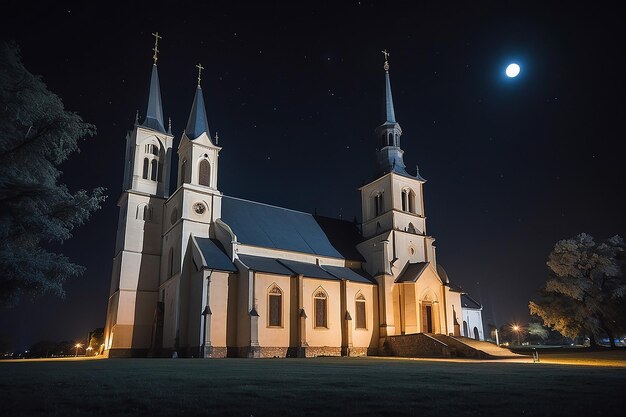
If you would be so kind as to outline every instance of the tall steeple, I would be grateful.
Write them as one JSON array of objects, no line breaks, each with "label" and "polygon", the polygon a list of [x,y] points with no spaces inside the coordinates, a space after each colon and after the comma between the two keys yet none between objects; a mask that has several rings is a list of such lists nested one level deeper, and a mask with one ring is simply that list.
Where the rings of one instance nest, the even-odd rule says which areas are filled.
[{"label": "tall steeple", "polygon": [[199,69],[198,78],[198,83],[195,95],[190,114],[186,128],[185,133],[190,140],[197,139],[202,133],[206,133],[210,140],[211,138],[206,113],[202,90],[200,82],[201,82],[201,72],[204,68],[199,63],[196,67]]},{"label": "tall steeple", "polygon": [[406,167],[403,160],[403,151],[400,146],[400,138],[402,134],[402,129],[396,120],[389,71],[389,65],[388,58],[390,54],[385,49],[382,52],[385,58],[384,66],[385,76],[385,96],[383,118],[383,123],[375,129],[375,135],[377,143],[377,157],[376,176],[380,177],[386,173],[393,172],[406,177],[422,179],[419,175],[413,176],[406,171]]},{"label": "tall steeple", "polygon": [[146,115],[143,126],[156,130],[165,134],[160,88],[157,66],[158,55],[158,40],[162,38],[157,32],[152,34],[155,38],[155,46],[153,49],[154,53],[153,58],[154,61],[152,69],[149,93],[148,105]]}]

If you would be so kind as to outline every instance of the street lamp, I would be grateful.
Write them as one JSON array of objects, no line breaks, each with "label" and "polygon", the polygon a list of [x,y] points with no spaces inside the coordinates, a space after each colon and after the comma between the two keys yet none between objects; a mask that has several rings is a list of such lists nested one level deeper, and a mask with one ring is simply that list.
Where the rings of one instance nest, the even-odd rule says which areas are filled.
[{"label": "street lamp", "polygon": [[82,347],[82,344],[78,343],[75,345],[76,351],[75,357],[77,357],[78,351],[79,348]]},{"label": "street lamp", "polygon": [[519,346],[521,346],[520,337],[519,330],[520,332],[520,326],[516,325],[515,324],[512,328],[513,331],[517,333],[518,343]]}]

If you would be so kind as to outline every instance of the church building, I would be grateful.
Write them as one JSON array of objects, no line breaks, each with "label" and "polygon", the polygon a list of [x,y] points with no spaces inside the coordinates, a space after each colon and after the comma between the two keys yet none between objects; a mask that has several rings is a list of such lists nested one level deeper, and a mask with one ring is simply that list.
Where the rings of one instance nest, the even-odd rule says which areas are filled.
[{"label": "church building", "polygon": [[[463,315],[462,292],[450,284],[444,269],[438,265],[434,238],[427,233],[424,206],[425,179],[405,167],[401,145],[402,130],[395,116],[387,55],[384,62],[385,112],[380,125],[373,130],[377,148],[373,180],[360,188],[362,224],[301,212],[226,195],[219,187],[219,155],[221,148],[209,128],[199,76],[189,118],[177,149],[173,149],[174,135],[164,122],[155,48],[147,112],[142,124],[138,119],[126,138],[123,191],[118,203],[120,210],[106,323],[104,351],[109,357],[155,356],[216,357],[291,357],[375,355],[381,353],[387,337],[412,334],[459,335]],[[172,152],[178,153],[178,166],[172,166]],[[177,177],[175,189],[170,189],[170,176]]]}]

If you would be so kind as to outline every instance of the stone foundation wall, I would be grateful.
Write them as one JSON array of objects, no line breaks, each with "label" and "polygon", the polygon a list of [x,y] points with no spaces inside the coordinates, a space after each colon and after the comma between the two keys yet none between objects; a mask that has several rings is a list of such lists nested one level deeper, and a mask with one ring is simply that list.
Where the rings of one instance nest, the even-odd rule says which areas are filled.
[{"label": "stone foundation wall", "polygon": [[108,358],[143,358],[148,356],[149,349],[140,349],[122,348],[120,349],[112,349],[108,350]]},{"label": "stone foundation wall", "polygon": [[382,344],[381,356],[416,357],[451,357],[451,352],[447,345],[427,335],[421,334],[416,334],[392,336],[385,337]]}]

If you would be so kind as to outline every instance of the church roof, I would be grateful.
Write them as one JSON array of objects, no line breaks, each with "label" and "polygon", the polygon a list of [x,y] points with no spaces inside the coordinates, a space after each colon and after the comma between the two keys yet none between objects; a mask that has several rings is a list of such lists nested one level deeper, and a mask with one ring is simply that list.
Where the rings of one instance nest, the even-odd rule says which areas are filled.
[{"label": "church roof", "polygon": [[156,64],[154,64],[152,68],[148,104],[146,115],[143,126],[160,132],[165,133],[163,118],[163,112],[161,98],[159,78]]},{"label": "church roof", "polygon": [[324,265],[320,265],[290,260],[280,259],[249,255],[239,255],[239,259],[250,269],[259,272],[263,272],[284,275],[302,275],[307,277],[324,279],[337,280],[345,279],[350,281],[367,283],[370,284],[375,282],[367,273],[360,269],[353,269],[346,267]]},{"label": "church roof", "polygon": [[282,275],[291,275],[294,273],[283,265],[276,260],[278,259],[249,255],[242,255],[238,255],[239,259],[250,269],[259,272],[264,272]]},{"label": "church roof", "polygon": [[360,282],[367,283],[374,283],[375,281],[371,276],[364,271],[360,269],[357,270],[346,267],[323,265],[321,267],[336,277],[340,279],[346,279],[350,281]]},{"label": "church roof", "polygon": [[193,140],[199,137],[204,131],[210,137],[209,127],[208,124],[203,96],[201,87],[198,84],[187,125],[185,131],[185,133],[189,139]]},{"label": "church roof", "polygon": [[482,305],[467,294],[463,293],[462,295],[461,293],[461,303],[463,308],[476,309],[482,309]]},{"label": "church roof", "polygon": [[350,222],[314,216],[310,214],[227,196],[222,197],[222,220],[230,226],[240,243],[254,246],[291,251],[330,257],[362,261],[363,259],[355,247],[362,240],[355,225]]},{"label": "church roof", "polygon": [[398,277],[395,282],[416,282],[422,274],[426,269],[429,263],[430,262],[419,262],[415,263],[409,263],[405,269]]},{"label": "church roof", "polygon": [[193,237],[202,255],[204,262],[204,266],[210,269],[232,272],[237,272],[236,266],[232,263],[230,258],[226,253],[222,245],[218,240],[209,238]]}]

